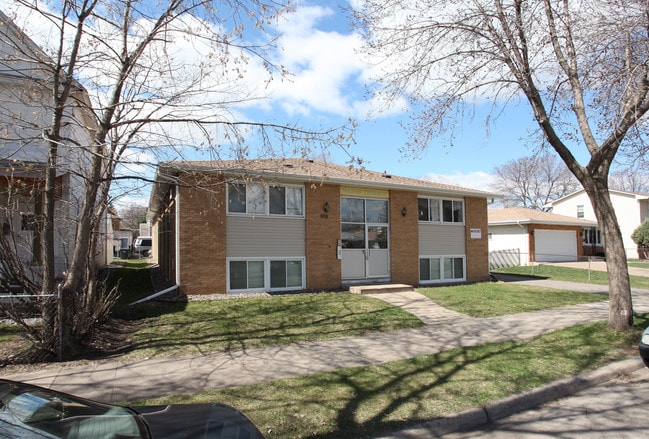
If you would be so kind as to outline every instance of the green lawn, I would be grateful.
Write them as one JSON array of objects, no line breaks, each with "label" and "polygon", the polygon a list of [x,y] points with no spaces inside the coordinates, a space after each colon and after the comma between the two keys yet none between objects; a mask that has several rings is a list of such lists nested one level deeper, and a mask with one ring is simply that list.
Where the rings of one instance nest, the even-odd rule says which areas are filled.
[{"label": "green lawn", "polygon": [[[606,272],[602,271],[591,270],[540,264],[541,265],[509,267],[495,270],[492,270],[496,273],[533,276],[557,280],[566,281],[606,285],[608,282],[608,276]],[[630,278],[632,288],[649,289],[649,277],[631,275]]]},{"label": "green lawn", "polygon": [[446,287],[422,288],[417,290],[437,303],[447,308],[475,317],[488,317],[533,311],[576,304],[608,300],[607,296],[570,291],[491,282]]},{"label": "green lawn", "polygon": [[118,292],[117,300],[113,308],[118,309],[130,303],[153,294],[155,291],[151,278],[150,264],[144,259],[135,259],[131,260],[122,260],[122,266],[112,270],[106,281],[106,287],[108,291],[117,288]]},{"label": "green lawn", "polygon": [[628,263],[629,267],[640,268],[649,269],[649,260],[628,260]]},{"label": "green lawn", "polygon": [[618,333],[608,328],[603,322],[580,325],[523,341],[514,341],[453,350],[375,366],[351,368],[309,376],[193,394],[144,400],[146,404],[221,402],[233,405],[250,417],[268,438],[317,438],[321,439],[362,438],[403,428],[414,423],[474,407],[615,361],[638,355],[636,348],[640,330],[649,324],[649,317],[636,318],[636,330],[628,333]]},{"label": "green lawn", "polygon": [[[636,330],[619,334],[600,322],[572,327],[528,340],[499,343],[454,350],[368,367],[352,368],[310,376],[189,395],[181,395],[145,401],[151,404],[166,402],[224,402],[235,406],[251,417],[269,438],[361,438],[404,427],[412,423],[483,404],[564,377],[596,368],[607,363],[637,355],[637,341],[641,330],[649,324],[649,316],[636,317]],[[168,304],[143,304],[132,309],[132,317],[143,319],[143,326],[132,337],[133,346],[128,358],[191,355],[331,338],[422,326],[421,321],[403,310],[371,297],[341,293],[320,293],[299,295]],[[478,317],[507,314],[605,299],[603,296],[499,283],[488,283],[421,289],[422,293],[447,307]],[[0,325],[0,341],[17,336],[13,329]],[[142,281],[141,288],[146,284],[143,270],[129,273]],[[132,298],[131,283],[122,281],[126,294]],[[562,269],[551,274],[556,277],[569,275]]]},{"label": "green lawn", "polygon": [[5,343],[11,340],[17,336],[22,333],[23,329],[18,325],[0,324],[0,343]]},{"label": "green lawn", "polygon": [[[129,356],[142,357],[195,355],[211,352],[246,349],[274,345],[363,334],[375,331],[387,331],[421,326],[422,322],[412,315],[383,301],[365,296],[341,293],[312,294],[230,300],[204,301],[153,306],[148,304],[138,307],[146,318],[141,329],[132,336],[133,350]],[[500,283],[486,282],[469,285],[419,289],[418,291],[445,307],[476,317],[488,317],[604,300],[607,296]]]},{"label": "green lawn", "polygon": [[186,304],[175,304],[154,306],[144,305],[140,307],[141,312],[148,313],[142,328],[133,335],[134,350],[129,356],[146,357],[202,354],[208,352],[248,349],[258,347],[365,334],[370,332],[419,327],[424,325],[419,319],[399,308],[380,300],[365,296],[342,293],[318,293],[320,294],[290,295],[269,298],[245,298],[233,300],[193,301]]}]

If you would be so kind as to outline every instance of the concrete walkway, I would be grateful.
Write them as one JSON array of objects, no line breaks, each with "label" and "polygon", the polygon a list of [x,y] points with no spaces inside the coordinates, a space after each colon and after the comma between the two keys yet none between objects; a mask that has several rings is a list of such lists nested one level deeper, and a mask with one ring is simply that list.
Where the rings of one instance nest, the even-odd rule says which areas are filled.
[{"label": "concrete walkway", "polygon": [[[188,358],[154,358],[136,361],[106,361],[90,362],[81,366],[51,365],[40,371],[4,376],[3,378],[24,381],[107,402],[118,402],[256,383],[275,379],[306,375],[348,367],[378,364],[456,348],[509,340],[524,339],[581,323],[608,318],[608,302],[601,302],[491,318],[473,318],[445,309],[416,292],[393,294],[378,294],[377,297],[400,306],[416,315],[427,324],[422,328],[376,333],[367,335],[224,353],[218,353]],[[599,293],[606,293],[606,287],[571,283],[534,280],[523,283]],[[634,308],[639,313],[649,312],[649,291],[634,291]]]}]

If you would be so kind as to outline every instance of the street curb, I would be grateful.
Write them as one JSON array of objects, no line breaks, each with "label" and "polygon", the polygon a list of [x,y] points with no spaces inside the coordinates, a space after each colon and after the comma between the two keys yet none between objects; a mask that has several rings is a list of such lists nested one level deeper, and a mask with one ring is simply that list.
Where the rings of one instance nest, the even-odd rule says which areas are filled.
[{"label": "street curb", "polygon": [[631,359],[617,362],[584,374],[556,381],[529,391],[499,400],[482,407],[469,409],[461,412],[424,422],[403,430],[384,435],[378,436],[374,439],[418,439],[437,438],[443,435],[463,430],[471,430],[512,415],[573,394],[590,387],[598,385],[645,367],[642,361],[638,357]]}]

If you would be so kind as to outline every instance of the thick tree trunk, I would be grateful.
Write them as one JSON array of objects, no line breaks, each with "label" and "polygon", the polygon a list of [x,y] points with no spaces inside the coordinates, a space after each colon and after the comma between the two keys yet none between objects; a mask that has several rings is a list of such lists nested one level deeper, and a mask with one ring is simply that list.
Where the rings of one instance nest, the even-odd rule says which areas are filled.
[{"label": "thick tree trunk", "polygon": [[[82,207],[79,213],[76,235],[76,240],[69,269],[61,289],[61,297],[59,305],[59,317],[62,321],[61,330],[61,358],[71,358],[77,355],[81,340],[77,339],[78,331],[74,327],[80,323],[75,321],[75,315],[81,310],[75,310],[75,306],[84,306],[85,300],[77,301],[78,290],[85,288],[81,285],[88,268],[88,264],[93,262],[91,257],[96,241],[92,240],[92,232],[94,225],[94,213],[96,208],[98,191],[101,185],[101,175],[103,162],[100,146],[96,146],[90,165],[90,177],[87,181]],[[86,294],[85,290],[82,294]]]},{"label": "thick tree trunk", "polygon": [[617,330],[626,330],[631,328],[633,324],[633,310],[627,259],[622,236],[619,227],[615,211],[611,201],[608,189],[605,185],[594,184],[595,187],[585,188],[593,206],[603,236],[606,252],[606,262],[609,280],[609,326]]}]

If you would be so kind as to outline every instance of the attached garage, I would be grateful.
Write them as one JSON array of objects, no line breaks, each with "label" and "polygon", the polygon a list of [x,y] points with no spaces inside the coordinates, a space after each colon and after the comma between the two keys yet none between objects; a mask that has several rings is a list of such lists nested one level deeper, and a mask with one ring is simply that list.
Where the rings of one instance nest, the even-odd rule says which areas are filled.
[{"label": "attached garage", "polygon": [[494,267],[509,266],[516,264],[524,265],[542,262],[566,262],[577,261],[583,256],[582,233],[584,228],[590,229],[598,226],[596,222],[518,207],[516,208],[494,209],[488,211],[490,264]]},{"label": "attached garage", "polygon": [[576,231],[572,230],[545,230],[537,229],[534,232],[535,248],[535,258],[536,262],[566,262],[578,260],[577,239]]}]

